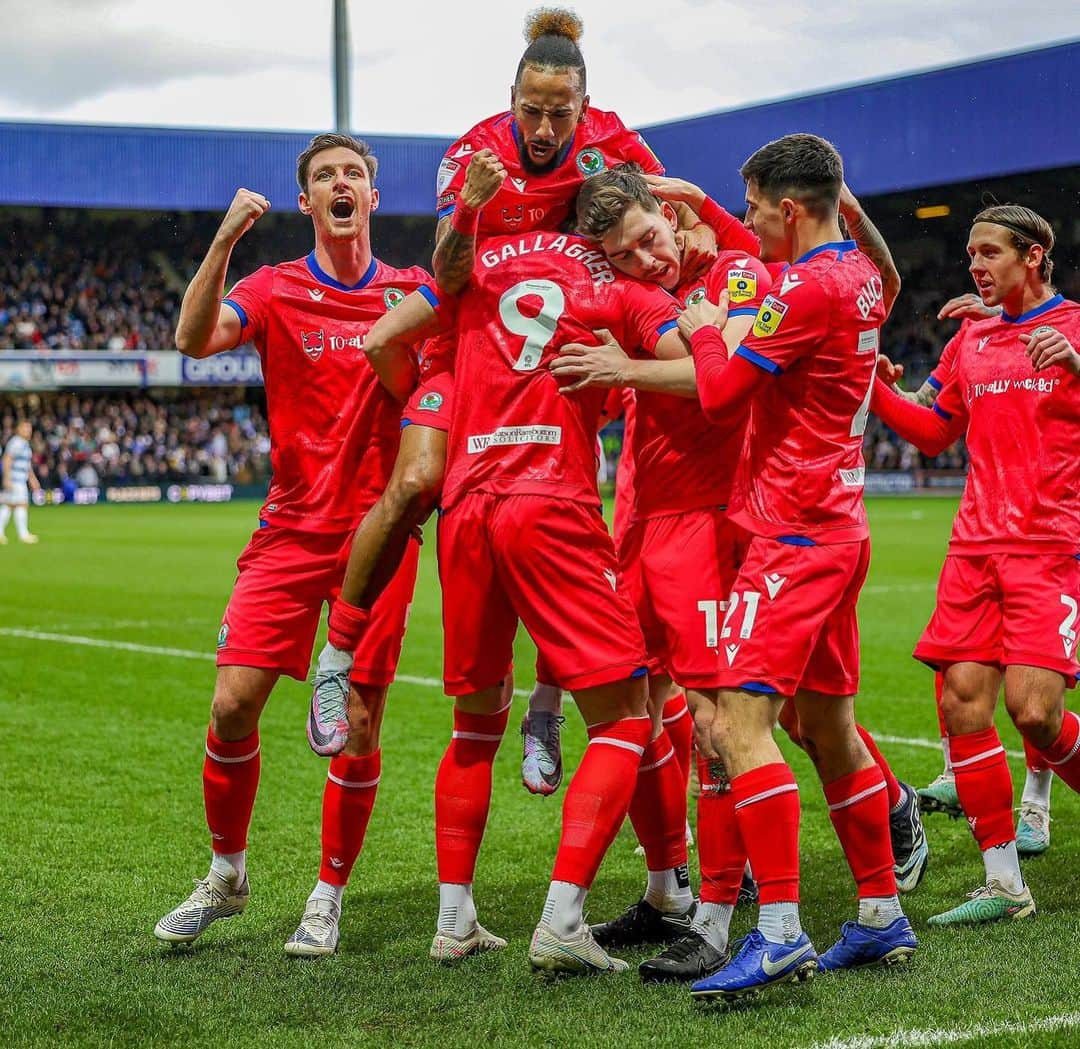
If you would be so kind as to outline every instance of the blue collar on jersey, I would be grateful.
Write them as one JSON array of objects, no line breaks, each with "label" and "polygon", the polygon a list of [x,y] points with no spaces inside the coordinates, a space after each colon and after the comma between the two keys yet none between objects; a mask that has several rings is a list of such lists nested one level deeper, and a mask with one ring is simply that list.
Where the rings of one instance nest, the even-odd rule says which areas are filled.
[{"label": "blue collar on jersey", "polygon": [[306,260],[309,270],[317,281],[339,290],[346,291],[355,291],[365,288],[374,278],[378,265],[377,259],[373,256],[370,265],[361,278],[356,284],[350,286],[342,283],[329,276],[317,263],[315,250],[311,250]]},{"label": "blue collar on jersey", "polygon": [[[553,171],[561,165],[572,150],[576,139],[576,130],[574,135],[569,142],[557,156],[555,163],[550,166],[550,168],[545,168],[540,177]],[[516,120],[511,116],[511,132],[520,155],[523,146]]]},{"label": "blue collar on jersey", "polygon": [[793,265],[800,264],[825,251],[836,251],[839,258],[842,258],[845,252],[857,250],[857,245],[855,241],[851,240],[836,242],[831,242],[820,245],[806,253],[794,262]]},{"label": "blue collar on jersey", "polygon": [[1006,323],[1020,323],[1028,321],[1052,309],[1061,304],[1064,300],[1063,295],[1059,293],[1044,303],[1018,316],[1012,316],[1002,311],[1001,320]]}]

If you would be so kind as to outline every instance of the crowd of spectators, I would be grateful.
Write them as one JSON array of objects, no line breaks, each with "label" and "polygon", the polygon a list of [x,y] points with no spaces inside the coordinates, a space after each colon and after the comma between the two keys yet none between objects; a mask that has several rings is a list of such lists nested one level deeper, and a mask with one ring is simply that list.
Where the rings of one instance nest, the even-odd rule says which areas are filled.
[{"label": "crowd of spectators", "polygon": [[191,391],[176,391],[177,397],[160,393],[30,394],[6,398],[0,408],[0,438],[5,446],[19,419],[28,418],[35,424],[32,439],[33,469],[44,487],[169,483],[219,483],[250,484],[263,482],[269,477],[269,433],[261,391],[209,390],[193,395]]}]

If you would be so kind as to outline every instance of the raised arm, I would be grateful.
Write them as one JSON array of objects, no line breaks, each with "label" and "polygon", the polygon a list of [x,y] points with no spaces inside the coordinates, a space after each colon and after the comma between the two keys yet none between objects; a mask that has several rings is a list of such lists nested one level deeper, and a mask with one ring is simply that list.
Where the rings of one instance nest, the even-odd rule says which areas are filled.
[{"label": "raised arm", "polygon": [[452,295],[460,292],[468,282],[473,267],[480,210],[495,196],[507,176],[505,168],[494,152],[489,149],[483,149],[476,153],[469,162],[464,183],[453,214],[441,219],[437,228],[433,267],[438,286],[444,293]]},{"label": "raised arm", "polygon": [[679,215],[680,230],[684,229],[684,223],[690,222],[694,224],[704,223],[712,231],[718,250],[731,250],[757,255],[761,247],[756,236],[736,217],[711,198],[699,187],[689,181],[657,175],[645,175],[646,180],[654,194],[672,203]]},{"label": "raised arm", "polygon": [[203,358],[234,347],[239,343],[242,332],[242,322],[234,307],[221,303],[231,254],[237,242],[270,207],[270,202],[260,194],[242,188],[237,191],[206,255],[183,297],[175,338],[177,349],[188,357]]},{"label": "raised arm", "polygon": [[902,397],[879,378],[875,378],[870,406],[871,410],[881,418],[883,422],[905,440],[913,444],[927,456],[936,457],[963,435],[967,420],[961,415],[953,415],[937,407],[928,408]]},{"label": "raised arm", "polygon": [[845,182],[841,189],[839,207],[850,234],[860,249],[875,265],[881,273],[883,286],[883,302],[888,316],[901,288],[901,280],[890,251],[882,235],[871,221]]}]

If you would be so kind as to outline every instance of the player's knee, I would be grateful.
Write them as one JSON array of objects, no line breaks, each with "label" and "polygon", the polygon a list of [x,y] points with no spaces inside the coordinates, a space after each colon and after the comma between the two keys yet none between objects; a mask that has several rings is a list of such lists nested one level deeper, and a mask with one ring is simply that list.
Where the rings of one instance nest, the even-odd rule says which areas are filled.
[{"label": "player's knee", "polygon": [[211,707],[211,726],[215,735],[222,739],[241,739],[250,734],[257,725],[262,704],[258,697],[240,691],[218,688],[215,692]]},{"label": "player's knee", "polygon": [[386,689],[367,686],[354,686],[350,694],[348,709],[349,734],[345,752],[351,756],[357,756],[371,753],[378,748],[382,718],[385,705]]},{"label": "player's knee", "polygon": [[1056,702],[1055,698],[1037,694],[1024,697],[1017,705],[1009,704],[1009,712],[1016,727],[1023,737],[1040,749],[1044,749],[1052,744],[1060,732],[1063,715],[1062,705]]}]

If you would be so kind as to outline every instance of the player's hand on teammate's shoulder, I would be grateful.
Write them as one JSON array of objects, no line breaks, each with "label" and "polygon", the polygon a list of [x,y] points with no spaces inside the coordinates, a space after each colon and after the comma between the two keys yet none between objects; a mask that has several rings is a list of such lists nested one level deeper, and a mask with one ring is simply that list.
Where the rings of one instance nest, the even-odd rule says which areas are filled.
[{"label": "player's hand on teammate's shoulder", "polygon": [[727,291],[722,291],[717,303],[710,302],[707,298],[703,298],[685,309],[680,315],[678,321],[678,326],[681,333],[688,341],[697,330],[710,325],[720,329],[724,327],[728,318],[729,299]]},{"label": "player's hand on teammate's shoulder", "polygon": [[245,188],[239,188],[236,193],[225,215],[218,232],[219,236],[231,242],[239,240],[251,227],[256,221],[270,209],[270,202],[265,196]]},{"label": "player's hand on teammate's shoulder", "polygon": [[482,149],[474,154],[469,163],[461,195],[463,202],[469,207],[475,209],[481,208],[493,198],[507,177],[506,169],[497,155],[491,149]]},{"label": "player's hand on teammate's shoulder", "polygon": [[706,196],[702,189],[689,181],[677,178],[652,174],[645,174],[644,178],[654,195],[671,203],[684,203],[698,213],[704,204]]},{"label": "player's hand on teammate's shoulder", "polygon": [[988,307],[983,304],[979,296],[974,293],[966,293],[952,298],[945,303],[939,311],[937,316],[939,320],[950,319],[962,320],[967,319],[979,320],[1001,315],[1001,307]]},{"label": "player's hand on teammate's shoulder", "polygon": [[1080,355],[1067,338],[1057,329],[1051,326],[1041,326],[1029,335],[1024,333],[1018,337],[1025,344],[1027,353],[1035,370],[1040,371],[1053,366],[1061,366],[1075,375],[1080,375]]},{"label": "player's hand on teammate's shoulder", "polygon": [[608,329],[597,329],[593,333],[600,342],[596,346],[579,343],[569,343],[562,346],[559,355],[550,363],[550,368],[556,379],[561,383],[560,392],[566,394],[589,387],[618,388],[626,385],[626,367],[630,359],[621,346]]}]

